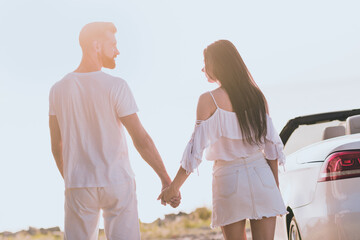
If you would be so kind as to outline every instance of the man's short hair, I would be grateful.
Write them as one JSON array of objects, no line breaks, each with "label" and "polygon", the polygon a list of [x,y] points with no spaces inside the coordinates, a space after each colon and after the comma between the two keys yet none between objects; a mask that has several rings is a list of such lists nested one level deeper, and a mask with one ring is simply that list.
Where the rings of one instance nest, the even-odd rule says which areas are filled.
[{"label": "man's short hair", "polygon": [[106,32],[110,31],[110,32],[115,34],[117,30],[115,26],[112,22],[93,22],[85,25],[80,32],[79,37],[79,42],[82,49],[86,49],[94,40],[99,40],[105,37]]}]

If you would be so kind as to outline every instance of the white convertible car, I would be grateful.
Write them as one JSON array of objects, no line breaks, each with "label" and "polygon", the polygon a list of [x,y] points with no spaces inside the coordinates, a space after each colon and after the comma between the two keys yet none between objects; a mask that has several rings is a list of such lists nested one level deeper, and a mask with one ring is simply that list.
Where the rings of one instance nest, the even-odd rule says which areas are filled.
[{"label": "white convertible car", "polygon": [[360,109],[345,111],[312,115],[295,118],[289,121],[279,134],[285,146],[284,151],[287,157],[284,168],[280,167],[279,172],[280,189],[288,211],[288,215],[277,218],[275,239],[330,240],[338,240],[342,239],[351,240],[360,239]]}]

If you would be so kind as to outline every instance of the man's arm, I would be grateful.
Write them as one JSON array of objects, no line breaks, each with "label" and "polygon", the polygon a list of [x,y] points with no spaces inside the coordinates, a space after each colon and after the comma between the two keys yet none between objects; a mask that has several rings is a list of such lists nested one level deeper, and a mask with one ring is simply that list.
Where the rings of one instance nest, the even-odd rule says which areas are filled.
[{"label": "man's arm", "polygon": [[166,170],[160,155],[157,150],[151,138],[143,127],[136,113],[127,116],[119,118],[129,133],[137,150],[145,161],[152,167],[159,177],[162,183],[163,189],[171,184],[171,180]]},{"label": "man's arm", "polygon": [[63,170],[63,165],[62,146],[62,142],[60,130],[57,119],[55,115],[50,115],[49,118],[49,122],[51,141],[51,145],[52,153],[56,162],[56,164],[61,175],[64,179]]}]

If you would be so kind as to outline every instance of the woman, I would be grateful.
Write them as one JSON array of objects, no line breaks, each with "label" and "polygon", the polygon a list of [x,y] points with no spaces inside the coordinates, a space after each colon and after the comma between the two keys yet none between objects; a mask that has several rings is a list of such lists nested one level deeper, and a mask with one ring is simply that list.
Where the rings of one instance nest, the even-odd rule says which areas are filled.
[{"label": "woman", "polygon": [[202,70],[205,74],[209,82],[218,84],[219,88],[201,95],[197,107],[197,121],[193,135],[186,148],[181,162],[181,166],[174,180],[169,187],[160,194],[159,199],[171,203],[171,198],[179,195],[179,189],[193,170],[197,168],[201,161],[204,149],[206,149],[206,160],[214,160],[213,175],[213,200],[212,227],[221,227],[225,240],[240,239],[246,239],[245,228],[246,219],[250,219],[253,239],[273,239],[274,235],[276,216],[287,214],[278,186],[278,162],[283,165],[285,158],[282,151],[283,145],[268,114],[266,99],[252,78],[240,55],[233,44],[226,40],[219,40],[208,46],[204,51],[204,59],[205,65]]}]

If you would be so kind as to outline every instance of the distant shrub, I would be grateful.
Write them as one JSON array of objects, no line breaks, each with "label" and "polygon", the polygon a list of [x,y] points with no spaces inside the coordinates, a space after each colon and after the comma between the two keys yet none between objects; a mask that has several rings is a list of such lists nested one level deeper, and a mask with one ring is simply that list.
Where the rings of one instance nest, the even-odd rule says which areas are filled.
[{"label": "distant shrub", "polygon": [[198,228],[202,226],[201,223],[191,220],[187,219],[185,219],[183,220],[183,224],[186,230],[187,229],[191,229]]},{"label": "distant shrub", "polygon": [[199,218],[205,221],[211,218],[211,214],[212,214],[211,210],[208,209],[204,207],[202,208],[197,208],[195,211],[195,212]]}]

